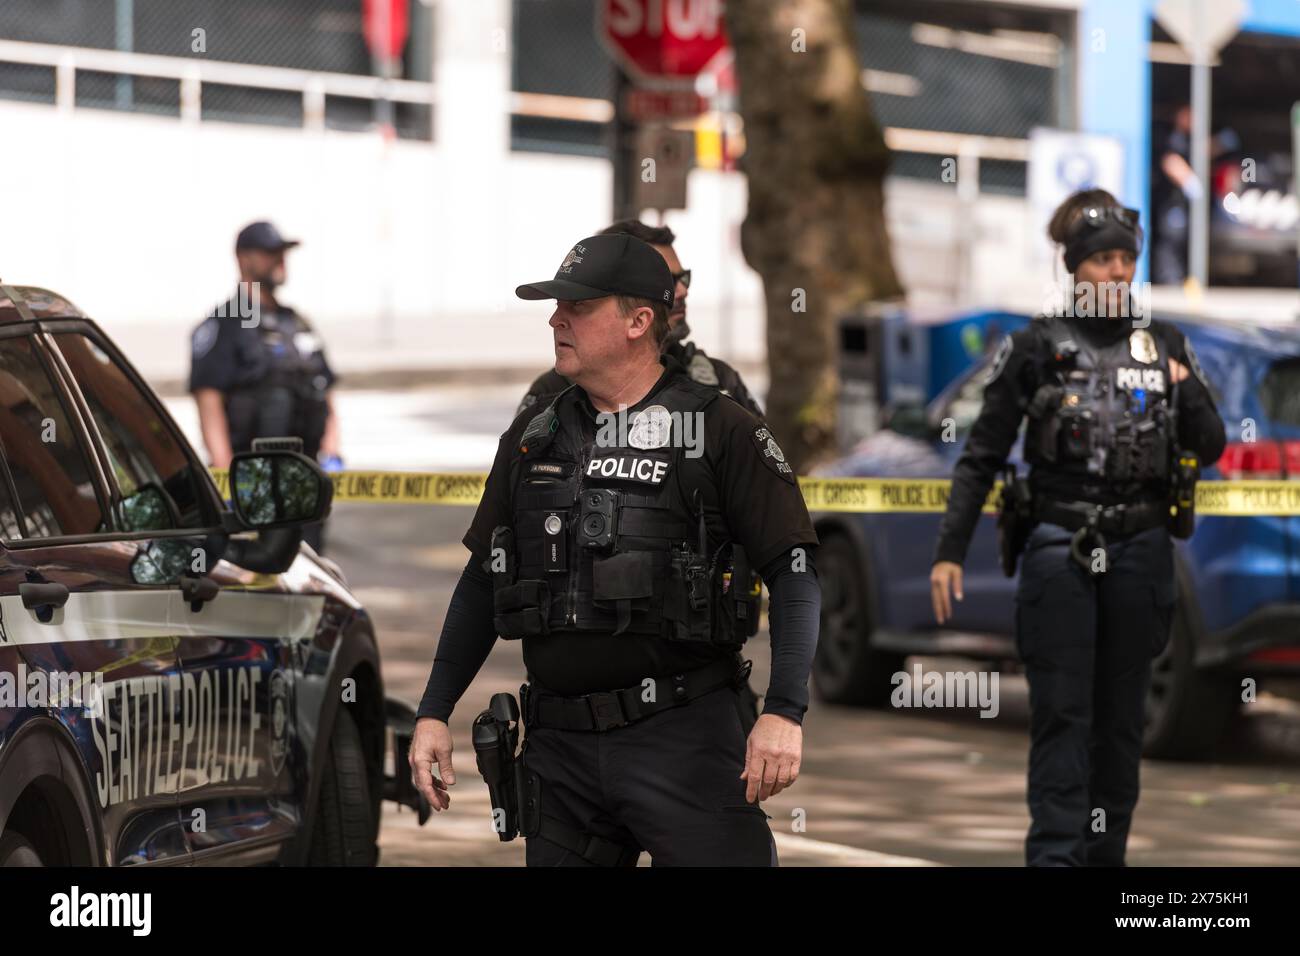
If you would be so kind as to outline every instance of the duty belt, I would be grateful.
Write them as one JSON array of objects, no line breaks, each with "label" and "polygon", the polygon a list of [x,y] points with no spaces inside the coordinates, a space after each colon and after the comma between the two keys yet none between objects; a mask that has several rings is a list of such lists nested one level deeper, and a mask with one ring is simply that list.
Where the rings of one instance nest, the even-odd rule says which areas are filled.
[{"label": "duty belt", "polygon": [[1049,500],[1043,500],[1035,504],[1034,516],[1037,521],[1056,524],[1074,532],[1089,525],[1104,535],[1125,536],[1165,524],[1168,519],[1168,504],[1150,501],[1130,504],[1124,503],[1106,506],[1087,502],[1064,502]]},{"label": "duty belt", "polygon": [[572,697],[566,697],[531,688],[529,684],[522,685],[520,691],[525,727],[602,732],[629,725],[665,710],[680,706],[706,694],[726,686],[739,687],[747,680],[753,664],[736,657],[725,658],[700,668],[671,675],[654,678],[655,700],[643,700],[645,685]]}]

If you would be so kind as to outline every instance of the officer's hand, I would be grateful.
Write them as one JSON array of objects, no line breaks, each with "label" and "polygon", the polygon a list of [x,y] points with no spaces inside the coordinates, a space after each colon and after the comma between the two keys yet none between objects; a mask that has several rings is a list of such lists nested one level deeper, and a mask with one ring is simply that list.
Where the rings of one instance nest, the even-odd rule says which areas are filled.
[{"label": "officer's hand", "polygon": [[1170,373],[1172,382],[1180,382],[1188,378],[1189,374],[1188,368],[1170,357],[1169,362]]},{"label": "officer's hand", "polygon": [[746,801],[752,804],[756,798],[761,801],[780,792],[793,784],[797,778],[801,764],[802,742],[802,729],[799,723],[789,718],[774,714],[762,714],[758,718],[747,740],[745,768],[739,778],[747,780]]},{"label": "officer's hand", "polygon": [[[450,731],[446,723],[435,718],[426,717],[417,720],[408,756],[413,785],[425,796],[433,810],[440,811],[449,807],[450,799],[447,787],[455,784],[455,774],[452,764],[453,741]],[[432,768],[436,762],[441,779],[433,775]]]},{"label": "officer's hand", "polygon": [[942,624],[952,617],[951,595],[955,595],[957,601],[963,600],[963,570],[961,565],[950,561],[939,561],[933,565],[930,578],[933,609],[938,623]]}]

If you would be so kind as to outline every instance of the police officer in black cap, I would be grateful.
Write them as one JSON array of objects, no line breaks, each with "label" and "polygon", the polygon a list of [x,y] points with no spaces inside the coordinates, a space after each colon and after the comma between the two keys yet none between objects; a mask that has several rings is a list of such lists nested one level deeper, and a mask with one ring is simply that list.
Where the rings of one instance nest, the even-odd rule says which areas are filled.
[{"label": "police officer in black cap", "polygon": [[[323,342],[303,317],[277,299],[276,291],[286,280],[285,252],[301,243],[285,239],[270,222],[258,221],[247,226],[238,234],[235,251],[241,277],[233,298],[215,308],[192,333],[192,361],[189,387],[196,400],[203,439],[213,468],[227,469],[232,454],[250,449],[253,438],[295,436],[303,440],[303,453],[337,465],[339,452],[338,428],[330,391],[336,379],[325,357]],[[319,551],[322,547],[322,527],[317,523],[304,529],[304,539]]]},{"label": "police officer in black cap", "polygon": [[[724,361],[711,356],[688,339],[691,332],[686,320],[686,306],[692,274],[690,269],[684,269],[673,247],[676,237],[668,226],[653,227],[634,219],[617,221],[601,231],[600,235],[629,235],[649,244],[665,259],[674,280],[674,301],[669,313],[669,332],[663,343],[663,350],[683,366],[693,380],[719,389],[760,418],[764,413],[736,370]],[[541,375],[532,383],[518,408],[518,412],[561,391],[571,383],[553,367]]]},{"label": "police officer in black cap", "polygon": [[[567,253],[553,280],[518,287],[520,298],[557,300],[551,320],[558,372],[575,383],[543,406],[525,409],[503,435],[477,512],[463,541],[472,554],[452,597],[409,753],[413,781],[438,811],[446,808],[455,778],[447,719],[498,638],[521,639],[528,676],[521,702],[526,737],[518,766],[522,785],[520,822],[528,865],[632,865],[645,850],[657,865],[773,865],[776,851],[760,801],[794,783],[799,771],[808,676],[817,635],[820,594],[810,554],[817,540],[792,470],[766,425],[713,387],[700,384],[660,348],[673,298],[673,279],[662,257],[647,244],[625,234],[585,238]],[[772,672],[762,716],[750,721],[738,690],[749,672],[739,648],[757,628],[759,579],[769,586]]]},{"label": "police officer in black cap", "polygon": [[1176,327],[1138,315],[1130,288],[1142,237],[1137,215],[1104,190],[1092,189],[1071,195],[1053,214],[1048,235],[1064,247],[1064,262],[1073,279],[1062,314],[1043,315],[1004,341],[986,378],[983,406],[957,463],[931,575],[933,604],[940,625],[954,617],[952,598],[962,599],[962,562],[986,496],[1027,417],[1024,448],[1030,475],[1009,482],[1002,528],[1005,571],[1012,574],[1016,553],[1024,548],[1017,593],[1016,643],[1029,683],[1031,715],[1028,802],[1032,820],[1025,847],[1028,865],[1122,865],[1138,794],[1145,704],[1153,658],[1168,644],[1176,587],[1171,533],[1189,535],[1195,457],[1202,468],[1216,462],[1225,444],[1225,430],[1191,345]]}]

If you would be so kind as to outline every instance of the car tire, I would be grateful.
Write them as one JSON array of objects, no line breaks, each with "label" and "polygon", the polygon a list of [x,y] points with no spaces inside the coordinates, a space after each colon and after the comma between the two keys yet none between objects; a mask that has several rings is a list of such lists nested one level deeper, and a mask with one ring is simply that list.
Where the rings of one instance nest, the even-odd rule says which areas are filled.
[{"label": "car tire", "polygon": [[1143,755],[1151,758],[1190,761],[1208,759],[1230,726],[1239,709],[1235,676],[1229,673],[1198,668],[1195,663],[1195,639],[1186,602],[1180,599],[1175,605],[1169,642],[1153,661],[1151,685],[1147,695]]},{"label": "car tire", "polygon": [[339,707],[324,764],[317,802],[309,860],[312,866],[373,866],[379,857],[376,841],[378,825],[367,772],[366,759],[360,732],[354,719],[345,707]]},{"label": "car tire", "polygon": [[37,850],[18,832],[7,832],[0,836],[0,868],[19,867],[43,867],[44,864]]},{"label": "car tire", "polygon": [[820,632],[813,668],[813,683],[820,699],[835,704],[880,707],[887,706],[893,686],[892,676],[904,667],[905,655],[880,651],[869,646],[873,625],[869,591],[871,584],[864,567],[865,561],[849,536],[841,532],[827,532],[819,536],[822,542],[818,549],[818,570],[822,593]]}]

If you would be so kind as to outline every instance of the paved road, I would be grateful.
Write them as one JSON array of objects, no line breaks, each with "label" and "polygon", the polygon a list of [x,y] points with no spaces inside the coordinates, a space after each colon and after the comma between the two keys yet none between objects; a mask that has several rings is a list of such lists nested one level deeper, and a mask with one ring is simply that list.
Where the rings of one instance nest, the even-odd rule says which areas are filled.
[{"label": "paved road", "polygon": [[[1020,865],[1027,818],[1024,799],[1027,741],[1027,703],[1023,679],[1003,675],[999,715],[985,720],[972,711],[864,711],[813,703],[805,724],[805,759],[799,783],[766,804],[784,865]],[[1277,686],[1266,692],[1211,764],[1145,763],[1143,769],[1144,791],[1130,845],[1130,863],[1141,865],[1275,865],[1300,863],[1300,710],[1294,688]],[[332,552],[378,621],[388,691],[416,701],[421,694],[450,593],[467,556],[459,542],[469,510],[412,506],[340,505],[332,530]],[[459,777],[451,809],[418,829],[411,812],[386,809],[382,837],[383,861],[388,864],[521,865],[522,843],[500,844],[490,829],[486,788],[475,770],[468,730],[473,717],[496,691],[516,690],[523,675],[519,649],[513,642],[499,642],[452,720]],[[746,650],[755,663],[755,687],[766,687],[769,648],[763,633]],[[960,661],[921,661],[926,669],[968,669]]]}]

